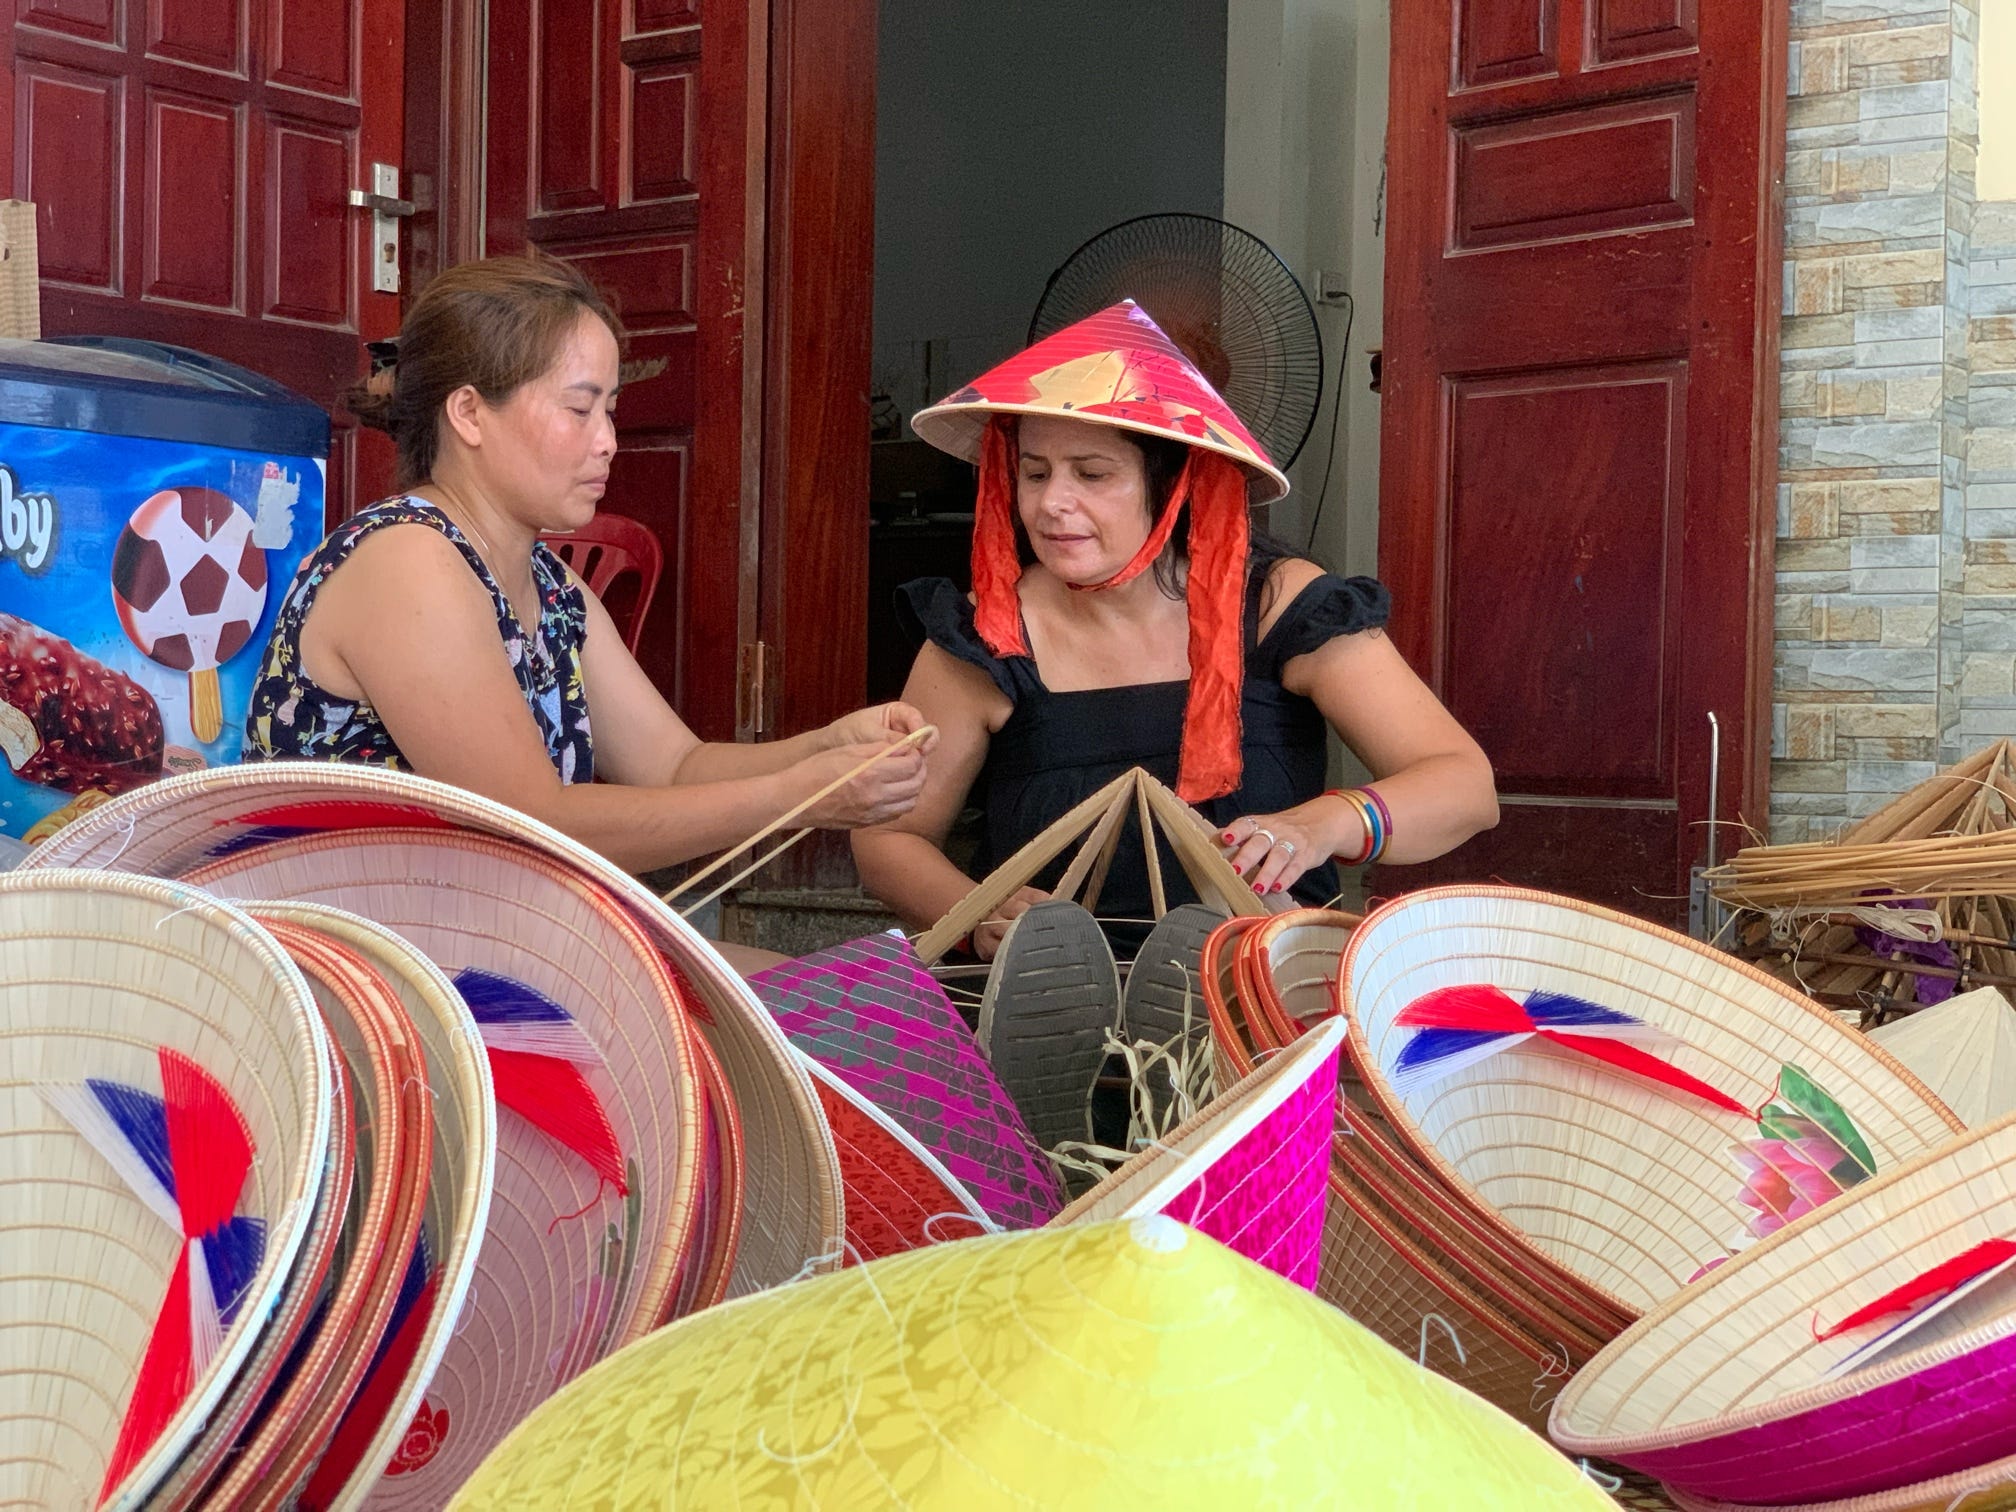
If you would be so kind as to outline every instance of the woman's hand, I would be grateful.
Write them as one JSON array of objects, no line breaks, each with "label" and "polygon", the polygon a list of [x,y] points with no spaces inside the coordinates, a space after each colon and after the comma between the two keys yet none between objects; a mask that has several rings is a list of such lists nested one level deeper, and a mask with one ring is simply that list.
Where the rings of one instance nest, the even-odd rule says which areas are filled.
[{"label": "woman's hand", "polygon": [[[809,809],[802,822],[818,828],[849,829],[883,823],[908,813],[923,790],[927,766],[922,752],[913,747],[893,753],[865,768]],[[888,748],[885,740],[848,744],[824,751],[798,762],[791,772],[802,780],[807,793],[819,791],[858,765]]]},{"label": "woman's hand", "polygon": [[999,949],[1011,922],[1036,904],[1049,900],[1050,894],[1035,888],[1024,886],[997,908],[994,917],[975,928],[970,937],[973,951],[982,961],[992,961]]},{"label": "woman's hand", "polygon": [[1278,813],[1242,816],[1230,822],[1217,835],[1227,859],[1258,895],[1285,891],[1308,870],[1326,862],[1343,849],[1354,855],[1364,844],[1362,821],[1347,802],[1326,795]]},{"label": "woman's hand", "polygon": [[[925,727],[927,721],[919,711],[908,703],[896,701],[861,709],[833,721],[821,731],[823,745],[828,748],[871,744],[882,746]],[[937,739],[935,734],[924,739],[919,748],[926,754]]]}]

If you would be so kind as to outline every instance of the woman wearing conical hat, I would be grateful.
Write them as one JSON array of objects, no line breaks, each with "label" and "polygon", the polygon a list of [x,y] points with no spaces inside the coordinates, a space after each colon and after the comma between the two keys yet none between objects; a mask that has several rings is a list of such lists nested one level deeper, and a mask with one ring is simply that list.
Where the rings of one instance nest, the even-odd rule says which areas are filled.
[{"label": "woman wearing conical hat", "polygon": [[[1169,783],[1213,823],[1230,861],[1258,894],[1288,893],[1317,906],[1338,895],[1337,862],[1430,860],[1497,822],[1490,764],[1386,638],[1387,591],[1370,578],[1339,579],[1249,530],[1248,505],[1282,498],[1289,485],[1214,389],[1131,300],[1049,337],[915,418],[920,437],[979,466],[970,596],[941,578],[907,584],[898,605],[922,643],[903,697],[941,730],[921,799],[905,818],[854,833],[855,858],[866,886],[914,926],[932,924],[975,885],[941,850],[954,820],[970,800],[986,812],[979,875],[1113,778],[1138,764]],[[1151,902],[1140,846],[1123,837],[1101,895],[1101,914],[1143,920]],[[1325,793],[1326,736],[1333,729],[1374,776],[1364,788]],[[975,949],[991,958],[1007,922],[1040,900],[1063,860],[974,934]],[[1164,866],[1170,905],[1195,897],[1177,867]]]}]

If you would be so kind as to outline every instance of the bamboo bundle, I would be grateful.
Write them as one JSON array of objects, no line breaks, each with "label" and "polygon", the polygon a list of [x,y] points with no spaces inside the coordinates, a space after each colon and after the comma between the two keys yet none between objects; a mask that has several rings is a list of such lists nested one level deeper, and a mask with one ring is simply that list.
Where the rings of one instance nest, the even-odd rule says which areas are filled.
[{"label": "bamboo bundle", "polygon": [[1734,950],[1834,1007],[1855,1009],[1867,1027],[1974,985],[2016,985],[2016,742],[2002,739],[1909,790],[1831,842],[1749,847],[1706,875],[1714,896],[1737,911],[1732,924]]}]

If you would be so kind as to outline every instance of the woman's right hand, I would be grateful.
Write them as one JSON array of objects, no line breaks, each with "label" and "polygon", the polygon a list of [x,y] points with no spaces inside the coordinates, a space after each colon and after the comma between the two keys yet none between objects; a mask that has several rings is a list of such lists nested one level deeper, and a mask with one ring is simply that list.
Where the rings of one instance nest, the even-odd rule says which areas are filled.
[{"label": "woman's right hand", "polygon": [[995,910],[994,916],[974,929],[970,937],[972,950],[982,961],[992,961],[1005,937],[1010,923],[1036,904],[1049,900],[1051,894],[1025,885]]},{"label": "woman's right hand", "polygon": [[[815,804],[803,816],[803,822],[814,827],[845,830],[884,823],[910,812],[924,787],[926,764],[923,754],[913,747],[897,751],[863,770]],[[817,792],[886,747],[880,744],[848,744],[821,752],[798,763],[792,770],[802,776],[807,792]]]}]

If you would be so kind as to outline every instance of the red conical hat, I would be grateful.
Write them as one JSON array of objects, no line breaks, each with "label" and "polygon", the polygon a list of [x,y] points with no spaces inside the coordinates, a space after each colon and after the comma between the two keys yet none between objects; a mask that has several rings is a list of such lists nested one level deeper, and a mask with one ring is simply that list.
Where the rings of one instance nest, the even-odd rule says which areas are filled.
[{"label": "red conical hat", "polygon": [[1168,437],[1191,448],[1165,509],[1136,554],[1119,572],[1100,583],[1071,585],[1074,590],[1095,591],[1127,584],[1161,557],[1181,516],[1188,513],[1190,566],[1186,590],[1191,665],[1176,792],[1192,804],[1233,793],[1242,783],[1243,606],[1249,556],[1248,499],[1271,500],[1286,494],[1289,485],[1213,388],[1147,314],[1128,300],[1047,338],[916,417],[913,424],[925,441],[979,464],[972,557],[976,630],[996,655],[1030,655],[1021,620],[1018,586],[1022,571],[1014,534],[1016,477],[1010,416],[1033,414],[1070,418]]},{"label": "red conical hat", "polygon": [[945,451],[977,464],[984,425],[994,414],[1046,414],[1078,418],[1167,437],[1229,457],[1247,475],[1252,503],[1266,503],[1287,495],[1289,482],[1197,368],[1145,312],[1129,299],[1064,329],[1006,361],[915,417],[912,425],[920,438]]}]

